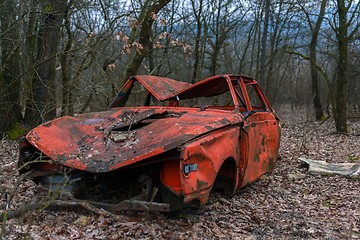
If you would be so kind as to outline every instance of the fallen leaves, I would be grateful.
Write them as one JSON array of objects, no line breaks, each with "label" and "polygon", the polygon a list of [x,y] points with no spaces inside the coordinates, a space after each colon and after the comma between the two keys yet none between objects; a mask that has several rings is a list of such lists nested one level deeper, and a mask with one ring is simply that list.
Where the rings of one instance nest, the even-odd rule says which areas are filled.
[{"label": "fallen leaves", "polygon": [[[334,131],[333,122],[328,121],[321,125],[315,122],[306,121],[299,115],[284,113],[282,117],[286,123],[283,128],[279,160],[273,173],[265,176],[231,196],[225,196],[216,192],[212,194],[209,203],[205,205],[203,211],[185,212],[179,215],[140,212],[136,213],[123,212],[117,215],[99,215],[81,209],[77,210],[60,209],[56,211],[33,211],[18,219],[9,220],[5,223],[3,237],[7,239],[152,239],[297,239],[360,239],[360,210],[359,181],[337,176],[310,175],[298,159],[300,156],[335,163],[347,161],[352,163],[360,161],[360,119],[349,120],[349,135],[330,134]],[[7,193],[11,192],[16,183],[17,176],[15,171],[17,158],[17,142],[2,140],[0,144],[0,179],[1,199],[0,206],[5,206]],[[15,209],[22,204],[36,200],[41,201],[43,195],[32,181],[22,181],[9,207]]]}]

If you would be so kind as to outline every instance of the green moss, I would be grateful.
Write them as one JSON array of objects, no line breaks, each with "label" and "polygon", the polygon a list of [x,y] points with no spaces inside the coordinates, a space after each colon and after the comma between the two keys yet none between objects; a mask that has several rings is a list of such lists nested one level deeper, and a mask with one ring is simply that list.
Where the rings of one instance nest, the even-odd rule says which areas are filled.
[{"label": "green moss", "polygon": [[326,207],[330,207],[328,208],[336,206],[338,204],[338,200],[334,198],[330,197],[329,199],[325,200],[322,202],[322,206]]},{"label": "green moss", "polygon": [[311,191],[307,189],[306,188],[303,192],[304,195],[308,195],[311,194]]},{"label": "green moss", "polygon": [[18,122],[14,124],[13,125],[6,133],[7,137],[11,140],[15,140],[22,136],[23,135],[28,132],[28,129],[24,127],[21,123]]},{"label": "green moss", "polygon": [[352,162],[356,162],[360,160],[360,157],[355,155],[352,155],[348,156],[349,161]]},{"label": "green moss", "polygon": [[322,115],[320,119],[318,120],[320,121],[324,121],[328,118],[327,117],[326,115]]},{"label": "green moss", "polygon": [[52,13],[54,11],[53,6],[49,4],[48,6],[47,4],[47,6],[43,8],[43,11],[46,13]]}]

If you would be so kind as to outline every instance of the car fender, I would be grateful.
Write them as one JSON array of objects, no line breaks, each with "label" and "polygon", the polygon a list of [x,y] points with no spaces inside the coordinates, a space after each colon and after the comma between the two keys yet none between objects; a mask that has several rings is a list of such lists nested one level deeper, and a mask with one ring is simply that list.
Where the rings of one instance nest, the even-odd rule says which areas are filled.
[{"label": "car fender", "polygon": [[240,149],[238,141],[240,132],[240,128],[236,127],[227,128],[218,130],[189,143],[184,146],[181,153],[180,170],[180,179],[185,203],[191,202],[192,200],[197,199],[202,203],[205,203],[208,199],[211,190],[221,167],[224,161],[230,158],[235,160],[235,165],[236,167],[234,179],[234,191],[239,181],[239,171]]}]

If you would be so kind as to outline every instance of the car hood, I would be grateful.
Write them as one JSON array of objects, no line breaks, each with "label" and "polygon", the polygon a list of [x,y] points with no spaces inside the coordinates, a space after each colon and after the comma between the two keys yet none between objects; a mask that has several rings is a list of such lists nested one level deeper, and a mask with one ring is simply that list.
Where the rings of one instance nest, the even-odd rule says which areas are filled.
[{"label": "car hood", "polygon": [[188,141],[211,131],[234,124],[239,124],[242,120],[241,114],[227,111],[215,110],[209,110],[201,111],[197,109],[181,108],[161,108],[139,107],[137,108],[113,108],[107,111],[77,115],[73,117],[66,116],[45,123],[33,129],[27,134],[26,139],[41,152],[54,160],[59,164],[74,168],[91,172],[108,172],[152,157],[178,147]]}]

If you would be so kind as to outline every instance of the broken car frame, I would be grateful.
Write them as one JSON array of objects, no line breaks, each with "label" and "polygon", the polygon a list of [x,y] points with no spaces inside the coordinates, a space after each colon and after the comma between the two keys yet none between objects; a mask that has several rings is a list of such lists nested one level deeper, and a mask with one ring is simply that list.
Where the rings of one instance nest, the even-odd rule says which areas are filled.
[{"label": "broken car frame", "polygon": [[[185,205],[196,202],[202,204],[207,202],[212,189],[220,189],[227,193],[232,193],[252,182],[273,169],[277,158],[280,138],[279,120],[255,79],[239,75],[219,75],[202,80],[194,84],[176,81],[168,78],[152,76],[133,76],[126,82],[111,105],[109,110],[63,117],[44,123],[30,131],[20,142],[20,158],[19,163],[20,173],[25,173],[36,182],[53,191],[60,189],[80,199],[89,199],[97,205],[112,210],[144,210],[169,211],[183,208]],[[134,106],[134,98],[139,98],[143,93],[142,106]]]}]

